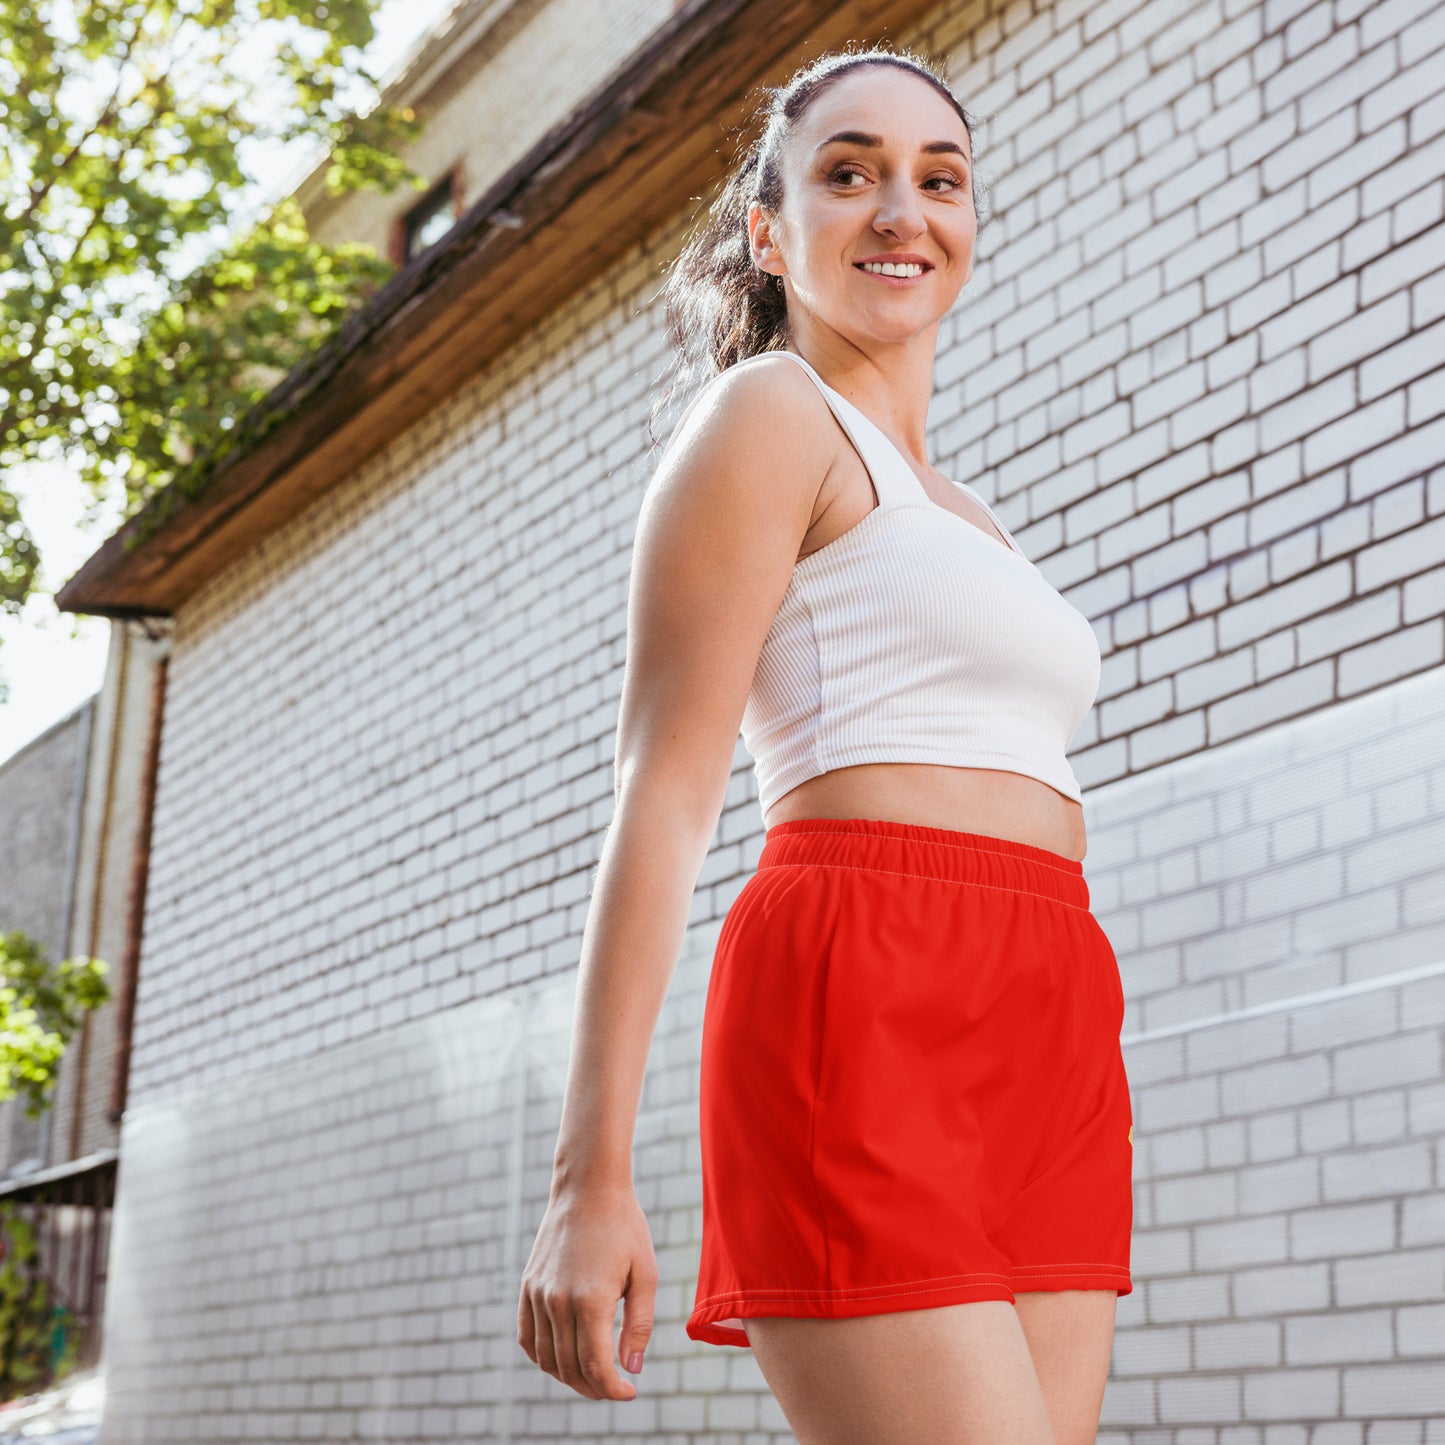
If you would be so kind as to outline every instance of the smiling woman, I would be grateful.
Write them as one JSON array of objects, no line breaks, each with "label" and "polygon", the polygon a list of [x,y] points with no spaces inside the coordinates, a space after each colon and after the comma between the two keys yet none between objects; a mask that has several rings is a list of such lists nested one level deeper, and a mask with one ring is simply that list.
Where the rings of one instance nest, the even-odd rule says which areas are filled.
[{"label": "smiling woman", "polygon": [[631,1371],[650,1333],[657,1274],[630,1180],[630,1128],[663,960],[637,957],[646,918],[683,918],[727,788],[739,724],[755,765],[765,833],[760,861],[722,921],[704,1011],[700,1076],[702,1239],[689,1338],[749,1349],[804,1445],[948,1439],[962,1445],[1082,1445],[1096,1436],[1119,1295],[1130,1291],[1132,1116],[1119,1039],[1124,1002],[1115,953],[1089,907],[1080,790],[1065,753],[1098,691],[1101,655],[1090,623],[1046,580],[983,497],[928,463],[925,426],[940,325],[971,278],[978,229],[972,122],[943,78],[918,58],[881,50],[825,56],[771,95],[764,126],[670,275],[666,311],[680,355],[708,376],[677,424],[643,500],[634,550],[617,752],[617,813],[592,903],[575,1049],[551,1201],[522,1282],[518,1342],[541,1367],[592,1398],[633,1398],[607,1361],[617,1296],[627,1301],[616,1357]]}]

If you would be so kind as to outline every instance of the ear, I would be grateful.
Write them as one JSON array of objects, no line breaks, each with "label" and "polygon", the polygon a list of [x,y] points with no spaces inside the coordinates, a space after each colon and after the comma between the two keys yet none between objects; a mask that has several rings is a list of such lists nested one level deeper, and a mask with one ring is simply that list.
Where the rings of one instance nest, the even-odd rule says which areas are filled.
[{"label": "ear", "polygon": [[786,272],[786,266],[781,253],[773,237],[772,220],[758,202],[752,202],[749,207],[748,222],[751,250],[754,262],[759,268],[772,274],[780,276]]}]

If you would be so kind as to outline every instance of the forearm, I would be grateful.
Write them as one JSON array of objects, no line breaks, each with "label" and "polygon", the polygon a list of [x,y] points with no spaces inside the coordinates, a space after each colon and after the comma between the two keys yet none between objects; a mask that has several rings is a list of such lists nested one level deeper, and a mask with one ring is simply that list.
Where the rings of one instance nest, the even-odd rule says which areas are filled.
[{"label": "forearm", "polygon": [[674,972],[691,909],[691,900],[712,835],[665,789],[624,791],[605,839],[583,935],[569,1060],[552,1186],[553,1192],[573,1184],[630,1184],[633,1141],[647,1059],[659,1014]]}]

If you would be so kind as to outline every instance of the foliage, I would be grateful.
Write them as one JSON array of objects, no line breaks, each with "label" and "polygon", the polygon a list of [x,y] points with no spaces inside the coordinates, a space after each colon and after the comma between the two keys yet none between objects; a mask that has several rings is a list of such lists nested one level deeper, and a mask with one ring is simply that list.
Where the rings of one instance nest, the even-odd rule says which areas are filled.
[{"label": "foliage", "polygon": [[18,499],[4,487],[0,487],[0,610],[18,615],[25,598],[34,584],[39,562],[38,550],[21,517]]},{"label": "foliage", "polygon": [[[8,1400],[37,1391],[70,1371],[78,1359],[79,1334],[73,1327],[74,1312],[58,1300],[50,1279],[37,1269],[38,1245],[33,1227],[10,1200],[0,1204],[0,1399]],[[63,1329],[64,1341],[58,1359],[56,1353],[56,1329]]]},{"label": "foliage", "polygon": [[[251,220],[258,192],[277,178],[249,176],[242,157],[310,143],[329,157],[325,180],[330,193],[421,184],[398,153],[418,129],[413,113],[377,102],[378,82],[361,58],[374,36],[372,0],[0,0],[0,440],[0,476],[23,461],[65,459],[75,467],[96,500],[120,501],[128,517],[199,459],[221,450],[240,419],[387,277],[391,265],[364,245],[323,246],[310,237],[298,206],[287,199]],[[0,607],[15,612],[36,582],[36,555],[11,494],[0,486]]]},{"label": "foliage", "polygon": [[84,1013],[110,1000],[110,989],[104,978],[110,967],[104,960],[75,956],[52,966],[43,947],[20,930],[0,933],[0,1102],[22,1094],[26,1099],[26,1116],[37,1119],[45,1110],[56,1079],[55,1068]]}]

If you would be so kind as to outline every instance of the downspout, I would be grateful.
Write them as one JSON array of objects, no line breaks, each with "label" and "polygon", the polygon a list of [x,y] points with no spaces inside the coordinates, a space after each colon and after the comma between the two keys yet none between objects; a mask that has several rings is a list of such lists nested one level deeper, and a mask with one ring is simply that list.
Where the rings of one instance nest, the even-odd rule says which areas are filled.
[{"label": "downspout", "polygon": [[[137,801],[137,830],[132,851],[126,910],[125,932],[120,967],[116,1048],[107,1113],[108,1122],[119,1128],[127,1101],[134,1018],[152,840],[154,805],[157,783],[171,640],[167,634],[155,650],[143,765]],[[158,638],[146,628],[153,643]]]},{"label": "downspout", "polygon": [[[103,926],[106,877],[110,856],[110,835],[115,796],[115,783],[129,677],[132,642],[130,627],[125,625],[121,634],[121,653],[113,688],[114,708],[105,763],[105,778],[101,800],[102,807],[97,832],[96,868],[93,876],[86,949],[87,956],[97,956]],[[75,1055],[75,1070],[67,1160],[79,1157],[85,1095],[86,1068],[91,1030],[89,1012],[82,1017]]]}]

